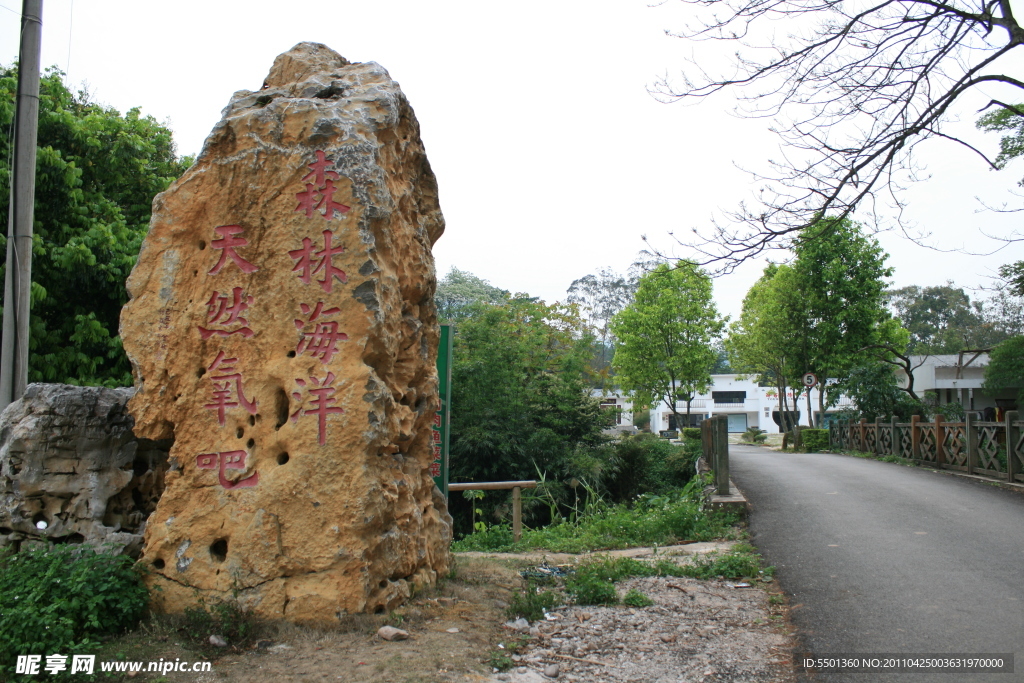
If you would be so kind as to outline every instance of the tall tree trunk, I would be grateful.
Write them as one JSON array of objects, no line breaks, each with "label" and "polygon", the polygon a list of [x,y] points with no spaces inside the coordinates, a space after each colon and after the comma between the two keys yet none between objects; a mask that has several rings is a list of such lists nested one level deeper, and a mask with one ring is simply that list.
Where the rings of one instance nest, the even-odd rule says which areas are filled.
[{"label": "tall tree trunk", "polygon": [[814,427],[814,413],[812,405],[811,394],[811,389],[809,386],[806,390],[806,402],[808,410],[808,426],[812,428]]}]

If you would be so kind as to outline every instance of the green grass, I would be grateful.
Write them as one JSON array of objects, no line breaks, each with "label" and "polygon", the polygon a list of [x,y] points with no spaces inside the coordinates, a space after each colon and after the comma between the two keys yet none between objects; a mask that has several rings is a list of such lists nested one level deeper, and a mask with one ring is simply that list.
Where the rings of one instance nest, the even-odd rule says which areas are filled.
[{"label": "green grass", "polygon": [[686,541],[703,541],[735,536],[733,525],[739,520],[735,514],[722,511],[707,511],[703,509],[698,486],[689,487],[662,495],[646,494],[638,497],[631,505],[600,505],[592,512],[573,523],[567,522],[538,529],[525,529],[519,543],[513,542],[511,531],[505,526],[491,527],[484,531],[468,535],[453,544],[453,551],[518,552],[537,550],[571,553],[670,544]]},{"label": "green grass", "polygon": [[918,466],[918,462],[895,455],[879,455],[873,453],[849,450],[838,451],[843,454],[864,459],[871,459],[908,466]]}]

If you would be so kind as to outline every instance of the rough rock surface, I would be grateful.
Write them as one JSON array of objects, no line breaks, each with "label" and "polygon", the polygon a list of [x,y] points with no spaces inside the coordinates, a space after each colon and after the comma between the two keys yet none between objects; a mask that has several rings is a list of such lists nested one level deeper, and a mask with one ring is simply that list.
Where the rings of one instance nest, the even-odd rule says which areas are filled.
[{"label": "rough rock surface", "polygon": [[138,439],[132,433],[133,421],[125,406],[135,389],[113,389],[52,384],[30,384],[22,398],[12,403],[0,416],[0,546],[19,546],[35,541],[112,544],[135,556],[140,552],[145,520],[154,510],[162,492],[170,443]]},{"label": "rough rock surface", "polygon": [[430,584],[449,567],[450,517],[431,477],[433,419],[439,407],[435,364],[439,332],[433,298],[436,283],[431,248],[444,229],[434,181],[413,112],[395,81],[376,63],[353,64],[321,44],[303,43],[277,58],[261,90],[236,92],[194,166],[155,201],[151,227],[128,285],[131,300],[122,312],[121,335],[134,369],[138,393],[129,405],[140,437],[175,439],[166,491],[148,525],[143,559],[151,566],[155,608],[177,612],[196,602],[196,590],[210,597],[235,595],[260,616],[310,622],[328,622],[341,614],[394,608],[416,585]]}]

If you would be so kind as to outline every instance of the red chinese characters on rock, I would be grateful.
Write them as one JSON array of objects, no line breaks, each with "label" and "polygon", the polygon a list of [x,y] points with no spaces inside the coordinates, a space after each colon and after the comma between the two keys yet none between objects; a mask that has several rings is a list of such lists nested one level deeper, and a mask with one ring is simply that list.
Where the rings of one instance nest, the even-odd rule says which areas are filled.
[{"label": "red chinese characters on rock", "polygon": [[296,383],[309,394],[310,408],[304,408],[307,398],[300,392],[293,392],[292,396],[299,402],[299,407],[290,417],[292,422],[296,422],[300,416],[316,415],[318,419],[318,442],[322,447],[326,442],[327,417],[331,414],[344,413],[343,409],[333,405],[338,401],[334,396],[336,388],[331,385],[335,379],[335,375],[329,371],[323,380],[311,376],[308,381],[296,377]]},{"label": "red chinese characters on rock", "polygon": [[246,452],[240,450],[225,452],[200,454],[196,457],[197,468],[207,470],[218,469],[219,462],[218,480],[221,486],[226,489],[244,488],[257,486],[259,479],[259,473],[255,472],[247,478],[235,481],[228,480],[225,475],[225,469],[245,469],[245,462]]},{"label": "red chinese characters on rock", "polygon": [[441,424],[442,418],[441,413],[434,413],[431,435],[432,441],[432,454],[434,459],[431,463],[429,468],[431,477],[437,477],[441,476],[442,446]]},{"label": "red chinese characters on rock", "polygon": [[344,246],[332,246],[334,232],[326,230],[322,232],[324,240],[324,248],[316,252],[314,243],[307,237],[303,238],[301,248],[289,251],[289,256],[297,262],[291,271],[299,273],[298,277],[305,284],[310,284],[313,276],[323,272],[323,279],[318,281],[324,292],[331,294],[335,278],[342,283],[347,283],[347,277],[344,271],[334,266],[332,259],[333,255],[344,253]]},{"label": "red chinese characters on rock", "polygon": [[320,213],[325,219],[331,220],[337,212],[342,216],[350,210],[349,206],[334,201],[333,196],[337,189],[334,184],[338,177],[338,173],[326,169],[334,162],[326,157],[326,153],[319,149],[315,153],[317,160],[308,166],[312,171],[301,179],[305,184],[305,189],[295,194],[298,204],[295,210],[304,212],[307,217],[312,217],[316,213]]},{"label": "red chinese characters on rock", "polygon": [[235,328],[233,329],[210,329],[199,326],[200,339],[205,340],[215,335],[223,337],[239,334],[246,338],[253,336],[253,332],[248,326],[248,319],[241,317],[243,312],[253,303],[253,297],[246,295],[241,287],[234,287],[230,295],[226,293],[215,291],[207,303],[207,324],[224,328]]},{"label": "red chinese characters on rock", "polygon": [[299,356],[308,350],[312,356],[320,358],[322,364],[327,364],[338,351],[337,342],[349,340],[347,334],[338,331],[338,323],[319,320],[323,316],[330,316],[340,312],[340,308],[334,307],[324,310],[324,302],[319,302],[312,308],[306,304],[300,304],[300,309],[305,319],[295,319],[294,323],[297,329],[304,332],[296,350]]},{"label": "red chinese characters on rock", "polygon": [[[225,409],[240,406],[252,415],[257,413],[257,402],[248,400],[244,395],[243,380],[241,373],[235,371],[233,364],[237,362],[237,358],[225,358],[225,354],[222,350],[207,369],[211,374],[211,380],[213,384],[213,393],[212,402],[204,406],[207,410],[217,410],[219,426],[225,426]],[[223,374],[214,375],[218,372]]]},{"label": "red chinese characters on rock", "polygon": [[221,237],[210,242],[211,249],[222,251],[218,263],[207,273],[211,275],[217,275],[225,265],[228,259],[235,263],[242,272],[249,274],[257,271],[258,267],[247,261],[237,254],[234,248],[248,245],[248,241],[240,237],[235,236],[244,231],[240,225],[226,225],[217,227],[213,231]]}]

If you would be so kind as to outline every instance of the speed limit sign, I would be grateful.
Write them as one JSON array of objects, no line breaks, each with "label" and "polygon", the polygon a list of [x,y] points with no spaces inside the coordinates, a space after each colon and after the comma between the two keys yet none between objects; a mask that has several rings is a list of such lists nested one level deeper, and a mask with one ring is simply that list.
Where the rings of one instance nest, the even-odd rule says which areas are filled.
[{"label": "speed limit sign", "polygon": [[818,381],[815,374],[809,372],[804,374],[802,378],[802,382],[805,387],[810,388],[815,387]]}]

